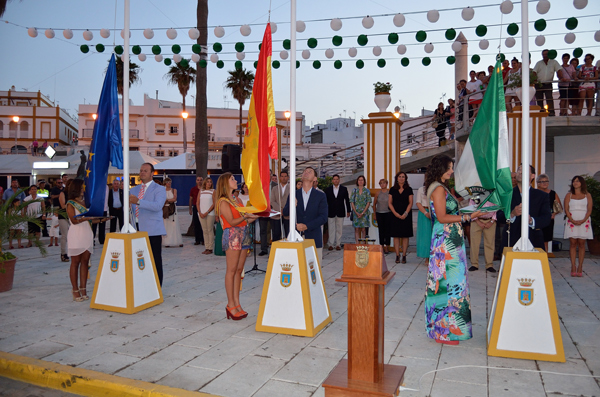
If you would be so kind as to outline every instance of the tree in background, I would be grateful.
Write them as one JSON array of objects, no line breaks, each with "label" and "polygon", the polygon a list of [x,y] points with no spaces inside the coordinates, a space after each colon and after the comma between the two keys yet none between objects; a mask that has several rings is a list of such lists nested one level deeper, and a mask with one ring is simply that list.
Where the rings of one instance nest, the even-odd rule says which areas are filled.
[{"label": "tree in background", "polygon": [[240,147],[242,147],[243,130],[242,121],[242,108],[247,98],[248,100],[251,96],[253,85],[255,75],[253,73],[242,68],[234,71],[229,71],[230,76],[226,79],[226,87],[230,89],[234,98],[239,102],[239,131]]},{"label": "tree in background", "polygon": [[[142,70],[139,65],[135,64],[130,61],[129,64],[129,88],[134,84],[141,83],[140,74]],[[123,76],[124,64],[120,56],[116,56],[117,87],[118,94],[122,96],[123,94]]]},{"label": "tree in background", "polygon": [[[196,175],[203,176],[207,176],[208,152],[208,134],[207,111],[207,67],[198,67],[196,74],[196,93],[195,146],[196,170]],[[197,42],[201,47],[201,60],[206,60],[207,54],[207,43],[208,31],[207,27],[208,23],[208,0],[198,0],[197,7],[197,21],[196,26],[200,33]]]}]

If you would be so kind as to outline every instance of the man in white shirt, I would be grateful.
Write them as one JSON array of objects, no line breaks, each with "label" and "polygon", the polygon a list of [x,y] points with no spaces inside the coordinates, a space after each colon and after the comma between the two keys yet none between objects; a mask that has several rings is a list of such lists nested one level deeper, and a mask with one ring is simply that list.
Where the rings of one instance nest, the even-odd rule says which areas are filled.
[{"label": "man in white shirt", "polygon": [[477,73],[473,70],[471,70],[469,76],[470,74],[470,81],[466,85],[467,94],[474,94],[469,97],[468,101],[469,105],[469,119],[476,117],[478,109],[482,101],[483,97],[483,83],[477,79]]},{"label": "man in white shirt", "polygon": [[549,59],[549,50],[545,48],[542,52],[542,60],[536,63],[533,69],[537,76],[538,81],[541,83],[541,87],[536,87],[536,93],[535,95],[538,106],[544,111],[544,97],[548,107],[547,111],[549,116],[555,116],[553,93],[553,87],[552,82],[556,73],[562,69],[561,65],[554,59]]},{"label": "man in white shirt", "polygon": [[[289,175],[287,171],[283,170],[280,173],[279,184],[271,189],[271,208],[275,211],[281,212],[288,200],[290,192],[289,179]],[[281,225],[283,222],[284,230],[284,235],[286,238],[289,233],[289,218],[281,218],[281,215],[271,217],[272,241],[279,241],[282,237]]]}]

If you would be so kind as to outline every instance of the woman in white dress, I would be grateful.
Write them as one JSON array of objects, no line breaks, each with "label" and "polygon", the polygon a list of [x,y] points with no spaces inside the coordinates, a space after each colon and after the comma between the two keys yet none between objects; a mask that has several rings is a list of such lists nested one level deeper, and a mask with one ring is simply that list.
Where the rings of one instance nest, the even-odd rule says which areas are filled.
[{"label": "woman in white dress", "polygon": [[213,252],[215,235],[214,230],[215,217],[214,206],[214,192],[212,179],[208,177],[203,181],[202,189],[198,195],[197,201],[198,215],[202,228],[205,244],[205,251],[201,254],[212,254]]},{"label": "woman in white dress", "polygon": [[164,206],[169,206],[172,202],[175,206],[175,213],[171,215],[167,218],[163,219],[166,231],[166,235],[163,238],[163,245],[166,247],[177,247],[175,246],[183,247],[183,240],[179,224],[176,204],[177,200],[177,190],[171,187],[172,181],[170,178],[165,178],[164,182],[166,190],[167,199]]},{"label": "woman in white dress", "polygon": [[[571,273],[571,277],[582,277],[582,268],[585,252],[585,239],[593,239],[593,234],[591,222],[591,215],[593,203],[591,195],[587,190],[585,179],[581,176],[575,176],[572,180],[570,190],[565,197],[564,204],[565,214],[567,218],[565,226],[564,238],[569,239],[570,245]],[[579,259],[578,268],[576,268],[576,253],[577,247],[579,250]]]},{"label": "woman in white dress", "polygon": [[[521,71],[520,66],[520,62],[514,57],[511,61],[511,68],[504,78],[504,85],[511,84],[516,76],[520,77]],[[505,95],[505,99],[507,112],[512,112],[512,102],[514,99],[515,106],[520,104],[518,97],[516,93],[516,88],[512,87],[506,88]]]}]

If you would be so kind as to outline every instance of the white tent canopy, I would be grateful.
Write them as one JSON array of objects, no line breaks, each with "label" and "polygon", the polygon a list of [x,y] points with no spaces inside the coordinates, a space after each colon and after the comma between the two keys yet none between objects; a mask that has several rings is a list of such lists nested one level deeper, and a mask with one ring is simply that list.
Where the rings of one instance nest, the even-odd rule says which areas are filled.
[{"label": "white tent canopy", "polygon": [[154,168],[157,170],[195,170],[196,166],[195,153],[184,153],[177,156],[164,161],[159,164]]}]

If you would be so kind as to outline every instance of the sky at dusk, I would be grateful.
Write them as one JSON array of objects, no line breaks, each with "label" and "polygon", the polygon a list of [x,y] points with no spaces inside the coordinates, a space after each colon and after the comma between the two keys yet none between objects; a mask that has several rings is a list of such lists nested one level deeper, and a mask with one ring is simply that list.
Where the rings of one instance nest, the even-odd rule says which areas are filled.
[{"label": "sky at dusk", "polygon": [[[515,1],[512,13],[503,16],[499,8],[500,1],[460,0],[452,2],[441,1],[297,0],[297,18],[307,23],[305,31],[297,34],[298,59],[302,63],[297,72],[297,110],[305,114],[307,125],[322,123],[328,118],[342,116],[362,118],[377,110],[373,102],[373,83],[379,81],[393,83],[391,109],[398,104],[413,116],[420,115],[421,108],[434,109],[444,93],[448,99],[454,97],[454,66],[446,64],[446,56],[455,55],[443,34],[449,27],[463,33],[469,41],[469,55],[478,54],[482,59],[478,65],[469,64],[469,69],[484,70],[493,63],[500,44],[507,57],[519,56],[521,49],[520,31],[512,48],[505,48],[506,26],[521,19],[520,4]],[[123,43],[120,33],[123,23],[124,1],[56,0],[11,0],[0,24],[0,51],[3,59],[0,76],[0,90],[8,90],[13,84],[17,90],[40,91],[75,115],[79,104],[97,102],[115,36],[117,45]],[[131,0],[131,7],[131,45],[140,45],[148,60],[141,62],[132,54],[132,61],[142,66],[141,83],[130,88],[130,97],[135,105],[142,105],[144,92],[154,98],[158,89],[160,99],[182,101],[177,87],[168,85],[164,77],[169,67],[155,61],[150,45],[160,44],[164,57],[172,56],[171,45],[180,44],[183,57],[191,58],[193,41],[188,36],[188,29],[196,25],[196,2],[189,0]],[[245,44],[244,68],[254,71],[253,63],[258,57],[258,44],[262,39],[270,2],[266,0],[240,1],[209,1],[209,55],[214,53],[212,43],[221,42],[223,49],[219,56],[226,66],[221,70],[208,61],[208,107],[239,107],[224,86],[229,70],[233,70],[236,57],[234,46],[237,41]],[[600,43],[594,40],[594,33],[600,29],[600,0],[589,0],[586,8],[577,11],[572,0],[552,0],[548,14],[541,15],[536,12],[537,1],[529,1],[531,65],[541,59],[542,48],[556,49],[559,55],[579,47],[600,59]],[[280,60],[281,67],[272,71],[275,108],[282,111],[289,108],[289,60],[280,59],[284,39],[290,38],[290,1],[272,0],[271,22],[277,22],[277,30],[273,35],[273,60]],[[573,44],[565,44],[565,19],[569,17],[577,17],[576,39]],[[81,30],[74,30],[72,40],[65,40],[62,33],[65,28],[92,30],[93,41],[84,41]],[[307,49],[308,38],[317,38],[318,44],[307,61],[302,58],[301,51]],[[428,22],[426,12],[432,9],[450,9],[455,10],[441,11],[437,23]],[[468,6],[476,8],[472,21],[463,21],[460,9]],[[406,24],[400,28],[393,25],[393,16],[399,12],[405,14]],[[335,33],[330,26],[331,18],[344,18],[342,29]],[[541,33],[533,28],[533,22],[540,18],[547,20],[547,28]],[[361,19],[367,15],[374,16],[374,27],[365,30]],[[475,27],[481,24],[488,25],[487,33],[482,39],[476,36]],[[225,26],[225,36],[217,39],[212,31],[217,25]],[[416,30],[426,30],[428,37],[420,44],[415,38]],[[357,36],[365,33],[370,40],[364,48],[357,44]],[[251,23],[252,33],[246,37],[241,35],[239,27]],[[387,39],[390,32],[399,33],[399,42],[392,46]],[[533,42],[540,33],[545,36],[547,42],[540,48]],[[145,28],[154,28],[154,39],[148,40],[142,35]],[[166,35],[167,28],[177,29],[178,37],[171,41]],[[37,27],[38,35],[35,39],[28,36],[26,27]],[[332,45],[331,37],[341,35],[344,42],[338,47]],[[56,38],[49,39],[43,35],[46,28],[55,29]],[[105,40],[99,35],[102,28],[111,29],[111,36]],[[489,49],[480,50],[479,41],[484,38],[489,40]],[[98,53],[93,49],[99,42],[106,46],[105,53]],[[399,44],[407,45],[407,54],[401,55],[396,51]],[[435,46],[432,54],[425,53],[424,45],[431,42]],[[84,55],[79,48],[80,44],[88,44],[92,50]],[[425,68],[420,61],[425,56],[431,57],[431,64]],[[382,46],[382,54],[378,57],[373,54],[374,45]],[[400,62],[402,57],[410,58],[410,65],[404,68]],[[334,50],[333,59],[327,59],[324,52],[330,48]],[[350,46],[359,50],[354,59],[348,53]],[[379,58],[387,60],[384,69],[376,65]],[[320,70],[313,69],[314,60],[322,61]],[[334,60],[342,61],[342,69],[334,69]],[[357,59],[365,61],[363,70],[356,67]],[[193,99],[189,95],[185,102],[192,105]]]}]

